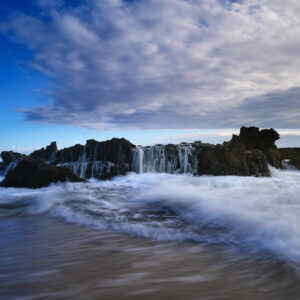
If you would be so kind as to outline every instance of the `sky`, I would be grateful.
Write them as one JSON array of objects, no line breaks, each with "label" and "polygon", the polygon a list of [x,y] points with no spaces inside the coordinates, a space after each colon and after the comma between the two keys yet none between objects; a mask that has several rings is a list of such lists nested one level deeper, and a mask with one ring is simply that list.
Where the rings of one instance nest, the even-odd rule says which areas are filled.
[{"label": "sky", "polygon": [[242,126],[255,126],[263,128],[275,128],[281,135],[279,146],[300,146],[300,2],[296,0],[234,0],[34,0],[1,0],[0,5],[0,151],[10,149],[22,152],[28,152],[46,145],[55,140],[60,148],[83,142],[87,139],[105,140],[114,137],[124,137],[136,144],[149,144],[201,140],[205,142],[218,143],[228,139]]}]

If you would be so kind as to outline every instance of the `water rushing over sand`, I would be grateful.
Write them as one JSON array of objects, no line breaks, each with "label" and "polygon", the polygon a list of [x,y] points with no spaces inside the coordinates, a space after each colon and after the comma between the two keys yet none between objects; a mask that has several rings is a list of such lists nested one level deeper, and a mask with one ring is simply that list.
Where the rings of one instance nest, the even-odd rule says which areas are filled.
[{"label": "water rushing over sand", "polygon": [[[239,295],[251,300],[251,296],[272,299],[276,297],[296,299],[300,296],[299,287],[300,245],[300,172],[292,170],[280,171],[272,169],[273,178],[263,178],[228,176],[206,176],[196,177],[185,175],[157,174],[152,173],[138,174],[134,173],[108,181],[91,180],[87,183],[75,183],[57,184],[39,190],[0,188],[0,220],[2,224],[1,245],[4,252],[0,262],[6,271],[0,277],[0,282],[7,283],[12,287],[30,280],[38,285],[38,276],[33,274],[29,266],[38,264],[34,255],[41,249],[40,259],[44,266],[37,266],[37,274],[45,269],[44,277],[54,281],[54,272],[65,274],[61,279],[68,286],[74,277],[63,264],[72,264],[71,270],[81,267],[87,272],[84,276],[86,286],[80,285],[81,292],[73,294],[83,296],[88,287],[93,287],[99,294],[109,298],[109,287],[113,290],[110,295],[134,297],[140,295],[172,297],[183,295],[169,288],[178,284],[192,289],[190,296],[202,296],[206,299],[239,299]],[[128,251],[130,258],[126,267],[114,260],[115,252]],[[15,261],[19,261],[24,268],[21,279],[13,278],[19,271]],[[51,256],[52,266],[48,266],[47,254]],[[239,294],[239,287],[243,287],[247,293]],[[28,244],[36,250],[29,254]],[[95,257],[87,258],[91,251]],[[89,274],[89,266],[94,270]],[[141,266],[138,271],[134,265]],[[95,238],[97,245],[92,244]],[[6,293],[12,292],[7,288]]]}]

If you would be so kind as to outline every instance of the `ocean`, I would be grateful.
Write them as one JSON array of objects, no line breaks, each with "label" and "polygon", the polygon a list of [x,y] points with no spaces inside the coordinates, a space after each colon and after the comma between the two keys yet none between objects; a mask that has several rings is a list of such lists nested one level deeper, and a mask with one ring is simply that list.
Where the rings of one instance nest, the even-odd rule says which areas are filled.
[{"label": "ocean", "polygon": [[295,170],[278,170],[270,167],[272,174],[271,178],[228,176],[198,176],[157,173],[129,174],[125,176],[116,177],[109,181],[100,181],[92,179],[85,183],[68,183],[54,184],[48,187],[34,190],[22,188],[0,188],[0,299],[142,299],[255,299],[300,299],[300,172]]}]

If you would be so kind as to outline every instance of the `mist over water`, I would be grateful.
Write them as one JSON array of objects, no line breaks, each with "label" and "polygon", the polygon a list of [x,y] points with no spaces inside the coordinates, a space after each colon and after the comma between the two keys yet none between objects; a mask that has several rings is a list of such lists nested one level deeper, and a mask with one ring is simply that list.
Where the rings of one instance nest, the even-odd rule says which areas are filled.
[{"label": "mist over water", "polygon": [[43,214],[62,219],[68,222],[90,226],[97,229],[112,231],[159,241],[185,242],[190,241],[200,243],[216,244],[227,249],[237,249],[241,252],[251,254],[270,255],[276,259],[280,259],[297,266],[300,262],[300,172],[292,170],[283,171],[272,169],[272,178],[264,178],[229,176],[193,176],[150,173],[140,174],[131,173],[126,176],[117,177],[110,181],[103,181],[91,180],[87,183],[74,183],[56,184],[49,187],[35,190],[28,189],[0,188],[0,217],[19,215],[38,215]]}]

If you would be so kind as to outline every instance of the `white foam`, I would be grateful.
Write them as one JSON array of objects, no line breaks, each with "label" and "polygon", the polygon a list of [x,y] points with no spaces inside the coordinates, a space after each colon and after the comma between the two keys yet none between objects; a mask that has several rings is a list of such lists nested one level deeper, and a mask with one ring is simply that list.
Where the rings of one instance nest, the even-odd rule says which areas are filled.
[{"label": "white foam", "polygon": [[53,185],[47,188],[32,191],[28,189],[0,189],[0,203],[17,202],[27,201],[29,205],[26,209],[27,213],[33,214],[47,213],[52,216],[61,217],[67,221],[153,239],[161,240],[182,241],[191,240],[199,242],[206,242],[233,245],[252,251],[268,251],[281,258],[300,263],[300,172],[291,170],[282,171],[271,168],[273,178],[262,178],[231,176],[207,176],[195,177],[187,175],[156,174],[150,173],[138,174],[132,173],[122,177],[117,177],[110,181],[100,181],[92,180],[87,183],[70,183]]}]

